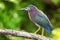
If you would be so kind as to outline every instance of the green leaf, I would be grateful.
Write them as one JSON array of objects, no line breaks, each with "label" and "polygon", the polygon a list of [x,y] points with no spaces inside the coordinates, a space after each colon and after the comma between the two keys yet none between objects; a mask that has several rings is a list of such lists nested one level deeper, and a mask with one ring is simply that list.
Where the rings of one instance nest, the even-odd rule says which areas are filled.
[{"label": "green leaf", "polygon": [[0,28],[3,28],[3,24],[4,23],[0,22]]},{"label": "green leaf", "polygon": [[11,40],[24,40],[24,38],[20,37],[10,37]]},{"label": "green leaf", "polygon": [[5,6],[3,2],[0,2],[0,7],[1,9],[5,9]]},{"label": "green leaf", "polygon": [[54,4],[58,4],[59,0],[51,0]]}]

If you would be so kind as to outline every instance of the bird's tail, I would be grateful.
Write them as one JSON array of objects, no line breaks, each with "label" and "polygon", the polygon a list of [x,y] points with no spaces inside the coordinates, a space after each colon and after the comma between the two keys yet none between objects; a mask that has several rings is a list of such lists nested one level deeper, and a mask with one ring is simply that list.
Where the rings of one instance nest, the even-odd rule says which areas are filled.
[{"label": "bird's tail", "polygon": [[51,33],[53,28],[50,26],[46,26],[48,27],[44,27],[44,28],[47,32]]}]

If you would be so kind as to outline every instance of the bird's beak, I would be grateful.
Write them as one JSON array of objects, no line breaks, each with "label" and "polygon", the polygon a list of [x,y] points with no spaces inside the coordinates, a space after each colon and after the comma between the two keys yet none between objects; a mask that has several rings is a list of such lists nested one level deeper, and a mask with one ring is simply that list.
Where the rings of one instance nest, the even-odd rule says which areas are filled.
[{"label": "bird's beak", "polygon": [[18,9],[21,10],[29,10],[29,8],[27,7],[25,8]]}]

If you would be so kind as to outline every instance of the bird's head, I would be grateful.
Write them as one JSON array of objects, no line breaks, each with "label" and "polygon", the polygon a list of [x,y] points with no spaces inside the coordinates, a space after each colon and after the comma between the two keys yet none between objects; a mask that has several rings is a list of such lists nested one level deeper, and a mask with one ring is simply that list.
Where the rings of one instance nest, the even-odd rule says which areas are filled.
[{"label": "bird's head", "polygon": [[28,10],[26,11],[33,9],[35,9],[37,7],[35,6],[31,4],[32,5],[28,5],[27,7],[19,9],[22,10]]}]

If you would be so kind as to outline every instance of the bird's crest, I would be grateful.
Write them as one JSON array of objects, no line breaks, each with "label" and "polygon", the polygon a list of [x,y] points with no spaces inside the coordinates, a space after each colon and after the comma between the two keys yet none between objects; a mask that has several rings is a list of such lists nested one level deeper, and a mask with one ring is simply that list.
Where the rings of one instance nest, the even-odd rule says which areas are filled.
[{"label": "bird's crest", "polygon": [[37,7],[31,4],[29,5],[28,6],[28,7],[33,8]]}]

